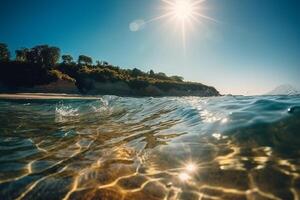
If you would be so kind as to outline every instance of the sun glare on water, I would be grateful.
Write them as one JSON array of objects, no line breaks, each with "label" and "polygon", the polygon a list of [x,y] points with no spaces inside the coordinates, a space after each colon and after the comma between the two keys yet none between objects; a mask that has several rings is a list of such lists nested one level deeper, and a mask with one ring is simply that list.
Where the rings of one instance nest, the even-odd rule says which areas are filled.
[{"label": "sun glare on water", "polygon": [[191,173],[197,170],[197,166],[193,163],[188,163],[185,167],[187,171]]}]

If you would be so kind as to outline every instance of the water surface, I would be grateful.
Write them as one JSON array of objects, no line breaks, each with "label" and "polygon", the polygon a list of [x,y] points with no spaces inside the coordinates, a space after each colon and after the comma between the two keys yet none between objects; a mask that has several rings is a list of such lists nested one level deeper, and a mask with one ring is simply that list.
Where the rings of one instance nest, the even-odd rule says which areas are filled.
[{"label": "water surface", "polygon": [[249,97],[236,96],[205,98],[194,97],[174,98],[130,98],[110,96],[104,96],[94,100],[83,99],[15,100],[0,100],[0,199],[150,199],[199,199],[207,200],[220,199],[230,200],[243,199],[300,199],[300,96],[271,96]]}]

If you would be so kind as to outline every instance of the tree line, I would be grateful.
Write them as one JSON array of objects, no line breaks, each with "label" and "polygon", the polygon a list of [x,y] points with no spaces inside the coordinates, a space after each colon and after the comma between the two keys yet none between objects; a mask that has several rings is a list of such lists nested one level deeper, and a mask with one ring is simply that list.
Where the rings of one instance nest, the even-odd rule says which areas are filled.
[{"label": "tree line", "polygon": [[[157,73],[152,70],[145,72],[137,68],[131,69],[123,69],[118,66],[115,66],[105,61],[97,61],[94,63],[91,57],[84,55],[79,55],[76,61],[71,55],[65,54],[61,54],[60,48],[48,45],[38,45],[31,48],[20,48],[15,51],[15,58],[11,59],[11,54],[8,47],[5,43],[0,43],[0,89],[4,87],[13,90],[20,88],[33,87],[39,85],[45,85],[60,80],[68,80],[74,82],[81,93],[87,93],[97,88],[98,83],[122,83],[128,86],[132,90],[112,91],[97,91],[103,94],[126,95],[157,96],[164,94],[172,90],[182,91],[182,94],[189,95],[193,94],[193,91],[203,91],[203,95],[218,95],[218,93],[214,88],[205,86],[200,83],[184,82],[182,76],[168,76],[164,73],[160,72]],[[174,95],[172,92],[168,95]]]},{"label": "tree line", "polygon": [[[31,63],[40,64],[47,67],[52,67],[57,64],[60,59],[61,50],[58,47],[46,45],[38,45],[31,48],[22,48],[15,51],[16,56],[15,60],[21,62],[26,62]],[[4,43],[0,43],[0,62],[6,61],[10,61],[10,59],[11,55],[7,45]],[[92,58],[88,56],[82,55],[81,54],[78,58],[78,64],[88,65],[92,65]],[[62,55],[61,58],[62,59],[62,63],[67,64],[75,64],[73,61],[73,57],[70,55]]]},{"label": "tree line", "polygon": [[[93,65],[93,60],[91,57],[84,55],[79,55],[76,62],[71,55],[65,54],[61,55],[61,51],[58,47],[46,45],[38,45],[31,48],[23,48],[15,50],[15,60],[13,61],[24,63],[37,64],[44,68],[49,69],[54,68],[61,64],[64,65],[70,65],[79,67],[87,66],[91,68],[104,67],[117,71],[120,71],[120,68],[118,66],[114,66],[105,61],[96,61],[96,65]],[[135,77],[142,76],[146,76],[158,79],[165,80],[171,80],[181,82],[183,81],[183,77],[177,76],[173,76],[169,77],[165,74],[161,72],[156,73],[152,70],[146,73],[136,68],[129,70],[131,69],[126,70],[131,76]],[[0,43],[0,62],[7,62],[11,61],[11,54],[8,47],[5,43]],[[60,59],[62,61],[59,63]]]}]

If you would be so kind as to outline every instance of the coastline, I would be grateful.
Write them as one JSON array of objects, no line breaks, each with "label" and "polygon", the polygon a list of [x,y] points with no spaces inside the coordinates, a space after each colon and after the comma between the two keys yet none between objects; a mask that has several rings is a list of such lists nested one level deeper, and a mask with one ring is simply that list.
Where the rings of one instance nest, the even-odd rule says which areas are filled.
[{"label": "coastline", "polygon": [[2,93],[4,94],[0,94],[0,100],[6,100],[25,99],[41,99],[39,100],[48,99],[55,99],[53,100],[60,99],[71,99],[69,100],[76,99],[81,99],[94,100],[99,99],[99,97],[93,96],[84,96],[76,94],[72,94],[54,93],[11,93],[13,94],[7,93]]},{"label": "coastline", "polygon": [[[60,93],[56,93],[50,92],[52,93],[42,92],[17,92],[13,93],[0,93],[0,100],[20,100],[25,99],[42,100],[51,99],[55,100],[62,99],[67,99],[74,100],[78,99],[95,100],[99,99],[101,95],[102,96],[109,95],[109,94],[87,95],[72,93],[74,94]],[[126,97],[133,97],[137,98],[150,97],[183,97],[188,95],[177,95],[179,96],[173,95],[154,96],[150,96],[130,95],[117,95],[111,94],[111,95],[115,96]],[[198,95],[189,95],[192,96],[196,96]],[[197,96],[199,97],[201,97],[201,96]]]}]

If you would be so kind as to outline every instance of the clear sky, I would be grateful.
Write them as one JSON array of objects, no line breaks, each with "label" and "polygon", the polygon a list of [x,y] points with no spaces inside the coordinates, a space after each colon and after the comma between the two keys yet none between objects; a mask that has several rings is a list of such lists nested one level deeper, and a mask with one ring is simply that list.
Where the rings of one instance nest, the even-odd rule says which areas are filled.
[{"label": "clear sky", "polygon": [[161,15],[166,11],[161,8],[166,4],[159,0],[5,0],[1,0],[0,9],[0,42],[7,43],[12,51],[21,47],[31,47],[38,44],[48,44],[60,47],[63,53],[70,54],[76,57],[80,54],[90,55],[95,60],[104,60],[116,65],[126,68],[136,67],[146,71],[152,69],[157,72],[162,71],[169,75],[182,75],[186,80],[199,82],[216,87],[221,93],[244,94],[260,94],[268,91],[281,84],[291,84],[300,89],[300,0],[207,0],[201,4],[200,13],[219,21],[215,22],[198,17],[199,21],[186,28],[186,49],[183,48],[181,29],[175,21],[167,18],[147,23],[137,31],[130,30],[130,23],[136,20],[142,20],[146,21]]}]

